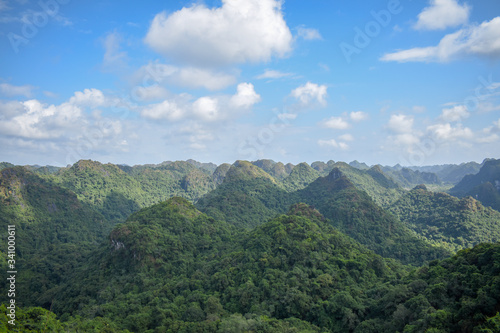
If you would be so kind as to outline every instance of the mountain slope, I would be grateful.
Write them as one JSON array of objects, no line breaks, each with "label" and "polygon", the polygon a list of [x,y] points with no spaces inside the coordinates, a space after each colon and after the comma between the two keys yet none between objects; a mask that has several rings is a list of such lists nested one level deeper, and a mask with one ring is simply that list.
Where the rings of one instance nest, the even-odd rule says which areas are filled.
[{"label": "mountain slope", "polygon": [[[20,296],[15,300],[22,304],[36,304],[50,307],[51,300],[44,297],[42,292],[59,284],[74,268],[91,249],[102,241],[112,227],[112,223],[89,206],[83,202],[79,201],[76,194],[53,183],[21,167],[5,168],[0,171],[0,226],[3,230],[7,230],[7,225],[15,225],[16,231],[16,269],[20,272],[17,286]],[[3,232],[1,240],[5,241],[7,234]],[[6,294],[2,293],[1,300],[5,300]]]},{"label": "mountain slope", "polygon": [[245,228],[251,228],[263,223],[280,212],[284,212],[289,205],[289,198],[288,194],[274,178],[258,167],[248,162],[238,161],[230,167],[226,173],[222,184],[202,198],[196,203],[196,207],[205,213],[217,219],[224,220],[234,225]]},{"label": "mountain slope", "polygon": [[155,329],[159,331],[212,332],[233,331],[230,327],[246,327],[243,331],[276,332],[350,332],[363,319],[368,301],[365,291],[404,274],[402,267],[392,261],[383,259],[329,226],[318,212],[302,204],[293,206],[288,215],[281,215],[248,232],[236,233],[225,222],[212,219],[198,211],[184,199],[173,198],[167,201],[144,209],[130,216],[126,223],[117,226],[110,235],[108,243],[100,248],[94,255],[58,292],[54,308],[56,312],[85,316],[89,313],[111,320],[122,329],[140,332]]},{"label": "mountain slope", "polygon": [[449,191],[452,195],[460,197],[468,195],[477,199],[486,205],[500,211],[500,160],[486,160],[480,170],[477,174],[465,176],[458,184]]},{"label": "mountain slope", "polygon": [[434,247],[422,240],[418,239],[417,235],[403,224],[376,204],[365,192],[358,190],[351,180],[346,176],[340,168],[336,168],[326,177],[321,177],[306,188],[297,192],[299,200],[314,206],[327,218],[331,221],[333,226],[380,255],[400,260],[404,263],[421,264],[426,261],[444,257],[450,253],[443,249]]},{"label": "mountain slope", "polygon": [[433,244],[443,246],[453,251],[473,246],[483,242],[500,242],[500,213],[490,208],[484,207],[481,203],[470,197],[458,199],[447,194],[430,192],[423,185],[415,188],[407,193],[391,206],[389,210],[410,228]]}]

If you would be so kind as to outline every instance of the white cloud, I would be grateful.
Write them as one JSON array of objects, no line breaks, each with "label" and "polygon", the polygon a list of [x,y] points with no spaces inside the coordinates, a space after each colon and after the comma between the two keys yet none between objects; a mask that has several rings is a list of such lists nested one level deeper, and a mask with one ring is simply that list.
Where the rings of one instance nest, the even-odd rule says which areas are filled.
[{"label": "white cloud", "polygon": [[105,106],[109,106],[113,103],[112,99],[104,95],[102,91],[94,88],[89,89],[85,89],[82,93],[78,91],[74,93],[74,96],[70,98],[69,103],[80,106],[86,106],[94,108],[99,107]]},{"label": "white cloud", "polygon": [[193,67],[179,67],[156,62],[152,62],[140,68],[134,75],[134,81],[141,86],[149,84],[162,84],[164,83],[187,88],[204,88],[211,91],[223,89],[235,83],[236,79],[235,75],[230,74],[219,71]]},{"label": "white cloud", "polygon": [[344,120],[340,117],[332,117],[330,118],[322,121],[322,126],[327,128],[334,129],[342,130],[346,129],[350,127],[349,123]]},{"label": "white cloud", "polygon": [[254,87],[251,83],[241,83],[237,86],[237,90],[234,95],[206,96],[200,97],[193,101],[192,97],[186,94],[171,96],[171,98],[160,103],[144,106],[140,114],[146,118],[159,120],[164,119],[172,121],[177,121],[183,119],[188,119],[199,120],[203,122],[212,122],[218,120],[223,120],[236,117],[241,113],[249,109],[261,99],[260,95],[255,92]]},{"label": "white cloud", "polygon": [[350,134],[346,134],[339,136],[339,139],[345,141],[353,141],[354,139],[354,137]]},{"label": "white cloud", "polygon": [[264,73],[261,74],[256,77],[258,79],[277,79],[285,77],[288,77],[294,74],[290,73],[285,73],[278,71],[274,70],[266,69]]},{"label": "white cloud", "polygon": [[331,147],[343,150],[346,150],[350,147],[344,142],[337,142],[337,141],[333,139],[327,140],[320,140],[322,139],[318,140],[318,145],[322,147]]},{"label": "white cloud", "polygon": [[411,133],[413,130],[413,126],[414,120],[413,116],[409,116],[402,114],[398,114],[396,115],[392,115],[387,125],[388,128],[392,131],[396,133]]},{"label": "white cloud", "polygon": [[439,117],[446,122],[455,122],[460,121],[469,117],[470,115],[466,106],[464,105],[457,105],[452,108],[444,109],[442,111],[442,115]]},{"label": "white cloud", "polygon": [[456,0],[431,0],[429,7],[424,8],[422,12],[418,16],[418,20],[413,29],[422,30],[441,30],[450,27],[454,27],[467,22],[470,14],[470,8],[467,4],[459,5]]},{"label": "white cloud", "polygon": [[32,97],[34,88],[36,87],[30,86],[32,85],[15,86],[8,83],[1,83],[0,86],[0,93],[6,96],[23,96],[28,98]]},{"label": "white cloud", "polygon": [[491,112],[496,111],[500,111],[500,105],[497,105],[491,102],[479,102],[477,106],[477,111],[483,113]]},{"label": "white cloud", "polygon": [[220,8],[208,8],[201,4],[196,4],[190,7],[186,7],[169,15],[165,11],[156,15],[145,38],[145,42],[156,51],[170,58],[191,64],[202,65],[219,65],[237,63],[269,61],[272,56],[284,57],[291,50],[292,36],[281,11],[281,1],[275,0],[223,0]]},{"label": "white cloud", "polygon": [[231,97],[230,101],[230,105],[235,108],[249,108],[260,101],[261,99],[260,95],[256,93],[252,84],[248,83],[242,83],[237,86],[237,93]]},{"label": "white cloud", "polygon": [[304,39],[305,40],[320,40],[323,38],[317,29],[309,28],[307,28],[303,26],[299,26],[301,27],[298,27],[297,32],[298,36]]},{"label": "white cloud", "polygon": [[500,17],[496,17],[490,21],[486,21],[481,24],[464,28],[456,32],[449,34],[442,38],[440,42],[437,46],[423,47],[419,47],[386,54],[380,58],[383,61],[411,62],[447,62],[459,57],[470,55],[477,56],[483,56],[491,58],[500,58]]},{"label": "white cloud", "polygon": [[298,100],[301,106],[306,108],[309,107],[313,107],[316,103],[323,107],[327,104],[326,100],[327,94],[327,85],[319,85],[311,82],[307,82],[306,84],[299,87],[291,91],[291,96]]},{"label": "white cloud", "polygon": [[198,99],[193,103],[193,110],[194,114],[203,120],[210,121],[216,120],[219,116],[218,101],[217,99],[209,97],[202,97]]},{"label": "white cloud", "polygon": [[460,139],[471,139],[474,137],[473,133],[469,128],[465,127],[465,128],[460,124],[453,128],[449,122],[445,124],[439,124],[428,126],[427,129],[430,133],[434,135],[437,139],[445,141],[454,141]]},{"label": "white cloud", "polygon": [[185,114],[181,108],[174,102],[166,100],[161,103],[151,105],[145,108],[141,112],[141,116],[152,119],[165,119],[169,120],[174,121],[181,119]]},{"label": "white cloud", "polygon": [[120,44],[122,43],[123,39],[119,33],[115,31],[107,34],[102,43],[105,51],[103,59],[103,65],[105,69],[116,69],[125,66],[127,58],[127,53],[120,50],[121,48]]},{"label": "white cloud", "polygon": [[368,118],[368,114],[364,112],[360,111],[354,111],[356,112],[351,112],[350,115],[351,120],[352,120],[356,122],[362,121]]},{"label": "white cloud", "polygon": [[142,101],[147,101],[160,100],[168,98],[169,94],[169,92],[163,87],[159,85],[153,85],[151,86],[145,87],[139,86],[135,88],[134,87],[133,93],[135,98]]},{"label": "white cloud", "polygon": [[76,124],[84,121],[82,117],[82,112],[80,108],[69,103],[64,103],[58,106],[52,105],[45,105],[37,100],[29,100],[24,102],[20,102],[23,108],[21,112],[8,119],[0,121],[0,131],[5,135],[30,139],[46,139],[59,137],[69,128],[74,129]]}]

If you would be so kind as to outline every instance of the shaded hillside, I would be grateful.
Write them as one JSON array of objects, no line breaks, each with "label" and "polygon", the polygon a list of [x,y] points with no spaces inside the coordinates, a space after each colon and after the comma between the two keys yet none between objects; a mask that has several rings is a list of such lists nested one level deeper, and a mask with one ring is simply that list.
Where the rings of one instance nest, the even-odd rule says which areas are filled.
[{"label": "shaded hillside", "polygon": [[465,176],[458,184],[449,191],[452,195],[460,197],[468,195],[481,201],[484,205],[489,206],[497,210],[500,210],[500,160],[486,160],[480,170],[477,174]]},{"label": "shaded hillside", "polygon": [[415,188],[406,194],[390,207],[390,211],[419,235],[433,244],[445,247],[453,251],[473,246],[483,242],[500,242],[500,212],[484,207],[481,203],[470,197],[459,199],[444,193],[436,193],[429,191],[423,185]]},{"label": "shaded hillside", "polygon": [[417,270],[394,285],[387,285],[369,294],[374,300],[374,305],[367,310],[369,319],[357,327],[356,332],[462,332],[466,333],[481,332],[488,332],[492,333],[500,331],[500,285],[499,281],[500,269],[500,243],[478,245],[472,249],[462,250],[456,255],[449,259],[434,262]]},{"label": "shaded hillside", "polygon": [[[18,305],[35,304],[50,306],[51,300],[44,292],[60,283],[79,263],[87,252],[102,241],[112,227],[112,223],[94,210],[88,205],[78,199],[76,194],[34,174],[22,167],[5,168],[0,171],[0,225],[3,230],[7,230],[7,225],[15,225],[16,233],[16,269],[20,272],[17,283],[19,295],[16,299]],[[2,243],[6,244],[7,233],[2,233]],[[2,293],[1,300],[5,300],[6,294]],[[5,253],[2,248],[2,259]],[[1,264],[7,264],[5,259]]]},{"label": "shaded hillside", "polygon": [[416,234],[399,221],[376,204],[365,192],[358,190],[351,180],[345,175],[341,169],[335,169],[326,177],[321,177],[306,188],[297,192],[298,199],[315,207],[327,218],[331,221],[333,226],[380,255],[400,260],[404,263],[419,265],[426,261],[444,257],[450,253],[442,248],[433,247],[428,243],[418,238]]},{"label": "shaded hillside", "polygon": [[196,210],[192,205],[183,199],[174,198],[163,203],[141,210],[113,230],[108,243],[96,252],[95,259],[86,263],[60,290],[54,308],[55,312],[86,316],[90,313],[113,321],[119,328],[139,332],[155,329],[159,331],[214,332],[226,332],[236,325],[248,331],[271,332],[351,332],[363,319],[368,301],[364,293],[382,283],[400,276],[405,272],[398,264],[383,259],[329,226],[319,214],[305,205],[297,205],[291,208],[290,215],[282,215],[248,232],[235,235],[226,223],[214,220]]},{"label": "shaded hillside", "polygon": [[399,170],[395,170],[390,168],[385,167],[382,168],[384,172],[398,182],[399,185],[406,188],[413,187],[420,184],[442,184],[437,174],[429,172],[414,171],[409,168],[400,168]]}]

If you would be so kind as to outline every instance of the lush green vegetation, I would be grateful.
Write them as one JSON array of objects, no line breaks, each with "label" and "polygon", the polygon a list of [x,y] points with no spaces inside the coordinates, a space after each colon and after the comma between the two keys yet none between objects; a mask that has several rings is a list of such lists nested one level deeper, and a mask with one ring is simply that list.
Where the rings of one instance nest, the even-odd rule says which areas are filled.
[{"label": "lush green vegetation", "polygon": [[[500,332],[500,243],[500,213],[470,197],[456,198],[444,193],[435,193],[420,185],[409,192],[378,166],[370,168],[361,163],[321,162],[294,165],[266,160],[219,165],[190,160],[129,167],[83,160],[68,168],[14,167],[7,163],[0,164],[0,228],[16,224],[16,267],[20,273],[17,282],[17,332],[380,332]],[[478,178],[483,195],[495,202],[496,161],[486,161],[476,178],[466,177],[458,188],[477,189]],[[402,173],[409,184],[444,169]],[[0,305],[0,332],[13,330],[7,322],[5,305]],[[0,269],[7,272],[5,248],[0,250]],[[7,304],[7,294],[1,293],[0,304]]]},{"label": "lush green vegetation", "polygon": [[481,203],[470,197],[459,199],[444,193],[436,193],[428,191],[425,186],[421,185],[410,191],[401,198],[390,208],[391,212],[424,239],[435,245],[444,247],[454,252],[461,249],[471,247],[483,242],[500,242],[500,212],[484,207]]}]

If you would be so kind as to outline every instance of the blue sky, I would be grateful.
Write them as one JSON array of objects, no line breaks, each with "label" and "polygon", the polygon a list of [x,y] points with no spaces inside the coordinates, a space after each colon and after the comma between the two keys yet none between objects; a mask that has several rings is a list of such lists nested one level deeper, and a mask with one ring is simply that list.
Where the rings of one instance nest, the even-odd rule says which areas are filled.
[{"label": "blue sky", "polygon": [[200,161],[220,163],[267,158],[282,162],[345,161],[359,160],[371,164],[427,165],[462,162],[500,156],[500,2],[488,0],[465,1],[445,0],[333,1],[329,0],[289,1],[264,0],[148,1],[0,0],[0,160],[18,164],[65,165],[84,159],[132,165],[193,158]]}]

